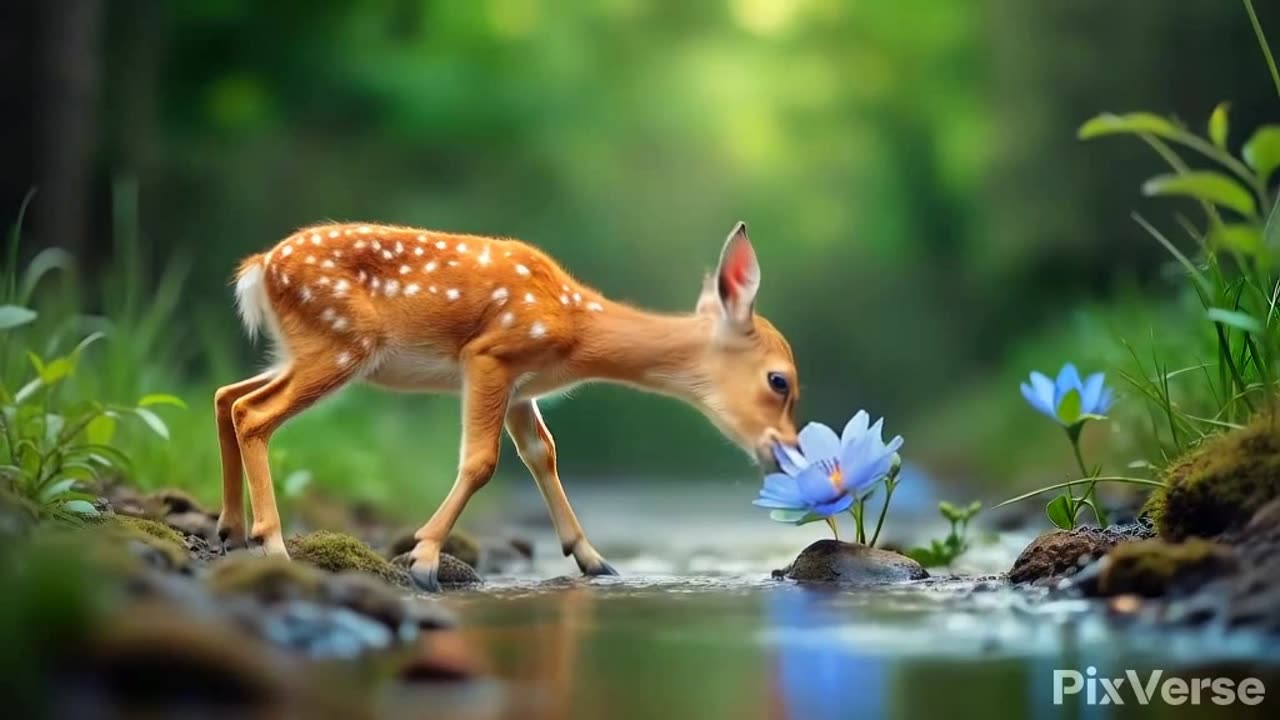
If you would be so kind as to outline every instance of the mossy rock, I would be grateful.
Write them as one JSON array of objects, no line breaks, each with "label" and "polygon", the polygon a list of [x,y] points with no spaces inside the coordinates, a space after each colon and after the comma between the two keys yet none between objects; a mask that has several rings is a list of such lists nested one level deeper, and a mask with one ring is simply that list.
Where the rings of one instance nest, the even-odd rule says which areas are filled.
[{"label": "mossy rock", "polygon": [[181,548],[185,547],[185,541],[182,535],[172,528],[162,522],[148,519],[130,516],[116,516],[114,524],[122,526],[157,539],[171,543]]},{"label": "mossy rock", "polygon": [[286,558],[277,556],[259,557],[245,553],[229,557],[213,564],[206,578],[206,583],[210,590],[216,594],[225,596],[238,595],[251,595],[266,602],[272,602],[295,599],[317,599],[324,589],[324,576],[315,568],[306,564],[293,562]]},{"label": "mossy rock", "polygon": [[1131,593],[1147,597],[1158,597],[1180,590],[1193,589],[1209,580],[1231,571],[1236,565],[1235,557],[1229,548],[1203,539],[1193,538],[1181,543],[1171,543],[1157,539],[1146,540],[1118,545],[1108,555],[1098,583],[1099,594],[1107,596]]},{"label": "mossy rock", "polygon": [[342,533],[331,531],[319,531],[286,538],[286,547],[292,559],[305,562],[330,572],[357,570],[375,575],[389,582],[407,587],[411,584],[408,573],[392,564],[358,539]]},{"label": "mossy rock", "polygon": [[1176,541],[1191,537],[1214,538],[1243,529],[1258,510],[1269,501],[1280,497],[1280,418],[1274,422],[1261,416],[1247,427],[1212,437],[1184,456],[1167,470],[1164,477],[1166,486],[1155,492],[1144,507],[1144,512],[1155,521],[1162,537]]},{"label": "mossy rock", "polygon": [[193,512],[208,514],[206,508],[193,496],[188,492],[174,488],[168,488],[155,491],[145,496],[144,500],[149,506],[157,509],[159,514],[163,515]]},{"label": "mossy rock", "polygon": [[150,558],[153,564],[160,564],[164,569],[185,570],[189,566],[190,558],[183,537],[177,532],[160,522],[127,516],[117,516],[88,531],[93,532],[103,532],[127,545],[128,541],[136,541],[144,544],[149,551],[154,551],[160,559]]}]

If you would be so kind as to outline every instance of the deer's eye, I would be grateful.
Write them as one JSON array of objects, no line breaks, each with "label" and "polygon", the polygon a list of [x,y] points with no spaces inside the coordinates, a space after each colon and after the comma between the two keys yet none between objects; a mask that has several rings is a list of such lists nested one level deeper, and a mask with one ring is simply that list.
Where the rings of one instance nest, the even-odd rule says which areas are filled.
[{"label": "deer's eye", "polygon": [[785,396],[789,393],[789,383],[786,377],[782,373],[776,372],[770,372],[766,375],[769,386],[772,390],[780,395]]}]

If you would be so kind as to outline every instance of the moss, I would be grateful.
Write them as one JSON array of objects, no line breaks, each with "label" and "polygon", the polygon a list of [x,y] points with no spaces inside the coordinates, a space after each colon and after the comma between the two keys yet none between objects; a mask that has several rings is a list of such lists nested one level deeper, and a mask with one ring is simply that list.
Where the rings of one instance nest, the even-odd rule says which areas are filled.
[{"label": "moss", "polygon": [[296,598],[313,599],[320,595],[324,579],[313,567],[281,557],[260,557],[242,555],[225,559],[213,564],[206,579],[207,585],[212,592],[221,595],[237,595],[248,594],[269,602]]},{"label": "moss", "polygon": [[1102,595],[1114,595],[1131,593],[1149,597],[1158,597],[1183,587],[1195,586],[1234,567],[1235,557],[1227,547],[1205,540],[1193,538],[1181,543],[1171,543],[1157,539],[1121,544],[1109,553],[1107,564],[1099,579],[1099,590]]},{"label": "moss", "polygon": [[145,519],[126,516],[117,516],[112,520],[102,523],[95,532],[104,532],[110,536],[123,540],[138,540],[162,554],[170,567],[179,570],[188,567],[190,558],[184,539],[180,534],[162,523]]},{"label": "moss", "polygon": [[480,548],[478,543],[470,536],[464,533],[456,531],[448,536],[441,547],[441,552],[452,556],[474,568],[478,567],[480,555]]},{"label": "moss", "polygon": [[331,531],[318,531],[312,533],[290,537],[286,541],[287,550],[293,559],[309,563],[330,572],[339,572],[347,570],[358,570],[370,573],[390,582],[405,586],[409,584],[408,573],[393,565],[359,540],[349,535]]},{"label": "moss", "polygon": [[116,516],[115,524],[130,529],[157,539],[172,543],[179,547],[185,547],[185,541],[182,535],[162,522],[130,516]]},{"label": "moss", "polygon": [[1190,537],[1212,538],[1242,529],[1257,510],[1269,501],[1280,496],[1280,424],[1274,424],[1268,417],[1260,417],[1246,427],[1211,438],[1173,464],[1165,473],[1166,487],[1156,492],[1143,508],[1156,523],[1161,535],[1167,539],[1180,540]]}]

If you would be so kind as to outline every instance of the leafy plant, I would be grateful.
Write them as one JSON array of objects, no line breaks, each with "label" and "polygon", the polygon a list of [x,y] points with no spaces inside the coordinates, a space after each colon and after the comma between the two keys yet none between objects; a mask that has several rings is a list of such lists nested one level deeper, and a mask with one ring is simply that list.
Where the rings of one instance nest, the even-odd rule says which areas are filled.
[{"label": "leafy plant", "polygon": [[950,531],[944,539],[931,539],[929,545],[913,548],[907,551],[907,555],[926,567],[949,566],[961,555],[968,550],[969,544],[967,534],[969,522],[982,508],[981,502],[975,501],[964,507],[959,507],[943,500],[939,505],[939,512],[950,524]]}]

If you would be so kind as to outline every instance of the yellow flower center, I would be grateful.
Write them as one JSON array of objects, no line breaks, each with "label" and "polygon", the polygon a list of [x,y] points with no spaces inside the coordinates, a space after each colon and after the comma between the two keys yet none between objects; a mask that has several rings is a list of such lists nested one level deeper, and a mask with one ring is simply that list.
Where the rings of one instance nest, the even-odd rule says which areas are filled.
[{"label": "yellow flower center", "polygon": [[841,469],[838,465],[834,465],[829,473],[829,479],[834,489],[838,492],[843,491],[843,487],[842,483],[843,479],[843,474]]}]

